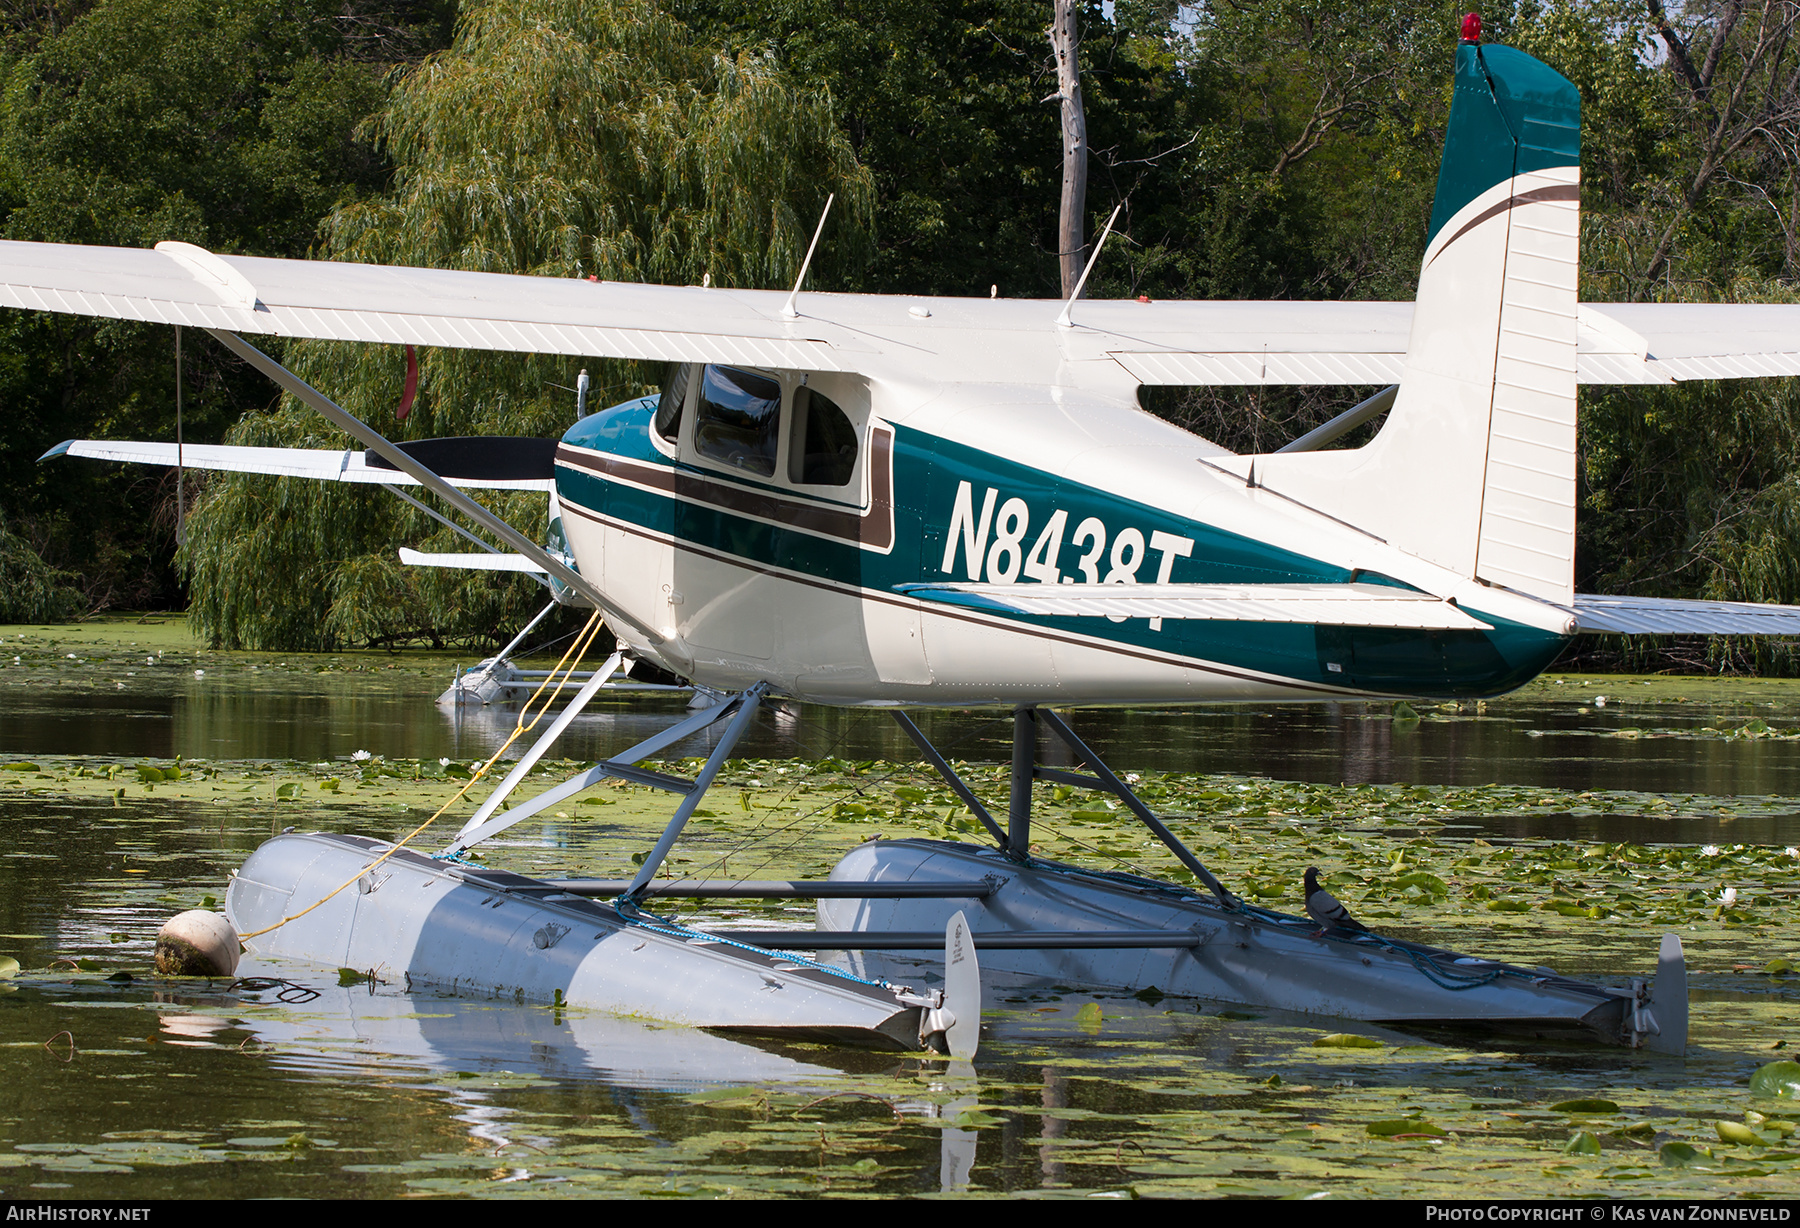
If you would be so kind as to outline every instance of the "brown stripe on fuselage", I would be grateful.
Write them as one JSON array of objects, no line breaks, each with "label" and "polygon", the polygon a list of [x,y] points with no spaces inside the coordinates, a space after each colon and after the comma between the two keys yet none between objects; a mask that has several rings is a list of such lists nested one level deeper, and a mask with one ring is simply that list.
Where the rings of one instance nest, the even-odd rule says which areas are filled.
[{"label": "brown stripe on fuselage", "polygon": [[1487,209],[1460,228],[1432,257],[1426,268],[1467,232],[1490,218],[1521,205],[1554,201],[1572,200],[1579,203],[1579,184],[1564,184],[1544,187],[1513,195]]},{"label": "brown stripe on fuselage", "polygon": [[884,554],[892,548],[895,537],[893,490],[893,428],[879,422],[871,428],[869,454],[871,498],[867,511],[823,506],[773,492],[743,487],[689,468],[676,468],[558,444],[556,462],[607,479],[632,483],[680,499],[850,543]]}]

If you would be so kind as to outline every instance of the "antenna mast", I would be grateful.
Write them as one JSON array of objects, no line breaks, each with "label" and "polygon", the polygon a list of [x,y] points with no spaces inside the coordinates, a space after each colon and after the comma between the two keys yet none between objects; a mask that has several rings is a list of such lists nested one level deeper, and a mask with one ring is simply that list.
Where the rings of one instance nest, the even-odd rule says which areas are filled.
[{"label": "antenna mast", "polygon": [[1071,315],[1073,304],[1081,296],[1087,280],[1100,255],[1104,245],[1119,212],[1122,208],[1122,201],[1114,209],[1093,251],[1062,312],[1056,320],[1056,324],[1061,327],[1073,327]]},{"label": "antenna mast", "polygon": [[805,279],[815,249],[831,207],[835,199],[835,193],[831,193],[828,197],[805,257],[795,285],[781,311],[783,317],[790,320],[798,318],[799,313],[796,308],[797,296]]}]

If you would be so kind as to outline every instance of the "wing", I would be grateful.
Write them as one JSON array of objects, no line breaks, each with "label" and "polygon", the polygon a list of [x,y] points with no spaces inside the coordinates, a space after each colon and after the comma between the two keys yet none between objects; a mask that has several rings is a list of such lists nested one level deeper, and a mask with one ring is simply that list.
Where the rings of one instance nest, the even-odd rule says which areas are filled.
[{"label": "wing", "polygon": [[[204,470],[242,472],[346,482],[402,486],[418,486],[416,479],[395,469],[370,464],[364,451],[209,445],[177,445],[170,443],[131,441],[70,440],[46,452],[40,461],[64,455],[87,458]],[[465,478],[452,472],[443,475],[452,485],[471,488],[552,491],[554,478]]]},{"label": "wing", "polygon": [[[217,255],[183,243],[163,243],[153,250],[0,242],[0,305],[281,336],[665,361],[715,362],[872,375],[1041,383],[1047,364],[1063,369],[1066,379],[1104,384],[1385,384],[1397,381],[1411,330],[1411,303],[1082,301],[1073,308],[1074,328],[1056,327],[1061,301],[802,294],[797,317],[784,316],[785,292],[643,285],[456,271]],[[1800,374],[1800,305],[1595,304],[1580,309],[1579,379],[1585,383],[1614,384]]]},{"label": "wing", "polygon": [[1768,604],[1602,596],[1577,593],[1572,611],[1582,633],[1756,635],[1800,635],[1800,607]]},{"label": "wing", "polygon": [[819,370],[838,370],[830,347],[761,305],[747,305],[731,292],[440,270],[216,255],[191,245],[167,242],[153,250],[0,242],[0,306],[284,336],[585,356],[734,363]]},{"label": "wing", "polygon": [[1294,584],[1222,585],[1198,584],[1086,585],[946,583],[900,585],[897,590],[919,599],[1003,613],[1057,616],[1260,622],[1426,629],[1492,630],[1491,626],[1468,615],[1452,603],[1430,595],[1383,585],[1357,584]]}]

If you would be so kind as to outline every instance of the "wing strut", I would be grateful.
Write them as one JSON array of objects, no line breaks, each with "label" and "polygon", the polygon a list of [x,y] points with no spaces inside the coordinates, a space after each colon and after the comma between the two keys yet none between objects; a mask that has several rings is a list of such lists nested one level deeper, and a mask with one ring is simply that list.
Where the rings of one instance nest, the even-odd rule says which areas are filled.
[{"label": "wing strut", "polygon": [[1392,384],[1309,432],[1276,450],[1277,454],[1311,451],[1322,447],[1390,408],[1394,402],[1399,388],[1399,384]]},{"label": "wing strut", "polygon": [[393,465],[507,543],[552,576],[589,599],[613,623],[626,626],[653,645],[663,644],[665,638],[617,607],[598,587],[530,540],[503,519],[461,492],[428,468],[266,354],[229,331],[209,328],[207,332],[222,344]]}]

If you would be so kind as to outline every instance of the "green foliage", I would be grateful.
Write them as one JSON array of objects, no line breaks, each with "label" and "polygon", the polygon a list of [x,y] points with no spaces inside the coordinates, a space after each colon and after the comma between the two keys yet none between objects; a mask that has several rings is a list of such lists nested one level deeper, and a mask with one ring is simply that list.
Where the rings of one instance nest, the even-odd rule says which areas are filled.
[{"label": "green foliage", "polygon": [[[1054,239],[1061,158],[1056,105],[1041,98],[1056,87],[1047,59],[1048,6],[1035,0],[983,0],[963,5],[934,0],[773,0],[687,0],[682,11],[697,28],[746,50],[772,47],[793,79],[829,89],[856,156],[873,177],[879,247],[865,274],[843,288],[883,292],[985,294],[993,284],[1007,297],[1054,293],[1057,282]],[[1084,83],[1093,123],[1104,93]],[[1092,38],[1092,13],[1083,25]]]},{"label": "green foliage", "polygon": [[[114,0],[101,4],[40,5],[13,13],[0,36],[0,234],[9,239],[143,246],[174,237],[229,252],[277,256],[304,256],[324,210],[381,185],[386,173],[370,145],[355,138],[356,125],[385,97],[387,65],[427,45],[437,18],[399,3],[252,0],[224,7],[187,0]],[[49,447],[70,437],[175,438],[174,348],[168,328],[8,312],[0,320],[0,402],[7,406],[10,446],[0,452],[0,511],[47,549],[53,566],[79,574],[84,606],[181,604],[178,584],[167,563],[176,516],[174,474],[84,461],[32,462]],[[247,404],[268,398],[267,386],[190,333],[186,347],[186,439],[214,441]]]},{"label": "green foliage", "polygon": [[[835,191],[832,252],[820,268],[844,267],[866,240],[872,188],[835,124],[830,98],[815,88],[797,88],[767,54],[721,54],[697,43],[664,11],[638,0],[537,0],[465,8],[452,48],[427,60],[401,82],[368,130],[395,167],[391,192],[338,208],[325,222],[326,255],[355,261],[561,276],[770,287],[791,283],[827,194]],[[394,557],[399,543],[448,552],[468,545],[386,494],[232,475],[215,480],[192,519],[186,552],[199,628],[217,643],[287,649],[425,638],[434,643],[489,641],[527,618],[543,591],[525,578],[405,568]],[[566,392],[583,362],[560,357],[430,349],[421,354],[419,399],[402,429],[393,429],[405,362],[394,347],[308,343],[287,347],[292,368],[360,417],[401,438],[491,434],[559,436],[572,416]],[[249,415],[231,433],[232,443],[352,447],[291,402],[274,413]],[[598,403],[640,395],[652,374],[626,364],[594,363]],[[489,498],[488,505],[529,531],[545,522],[541,496]]]},{"label": "green foliage", "polygon": [[74,577],[48,566],[26,540],[8,528],[4,516],[0,516],[0,623],[48,622],[61,621],[73,616],[85,606],[81,594],[71,583]]},{"label": "green foliage", "polygon": [[792,279],[828,191],[839,194],[832,258],[843,261],[866,231],[870,184],[835,126],[829,97],[814,88],[795,88],[767,54],[724,55],[695,44],[683,26],[647,0],[536,0],[472,5],[464,10],[453,49],[429,60],[399,86],[372,130],[396,166],[394,190],[385,197],[337,211],[326,225],[332,254],[348,259],[559,276],[597,275],[618,280],[697,283],[709,271],[715,284],[772,287]]}]

